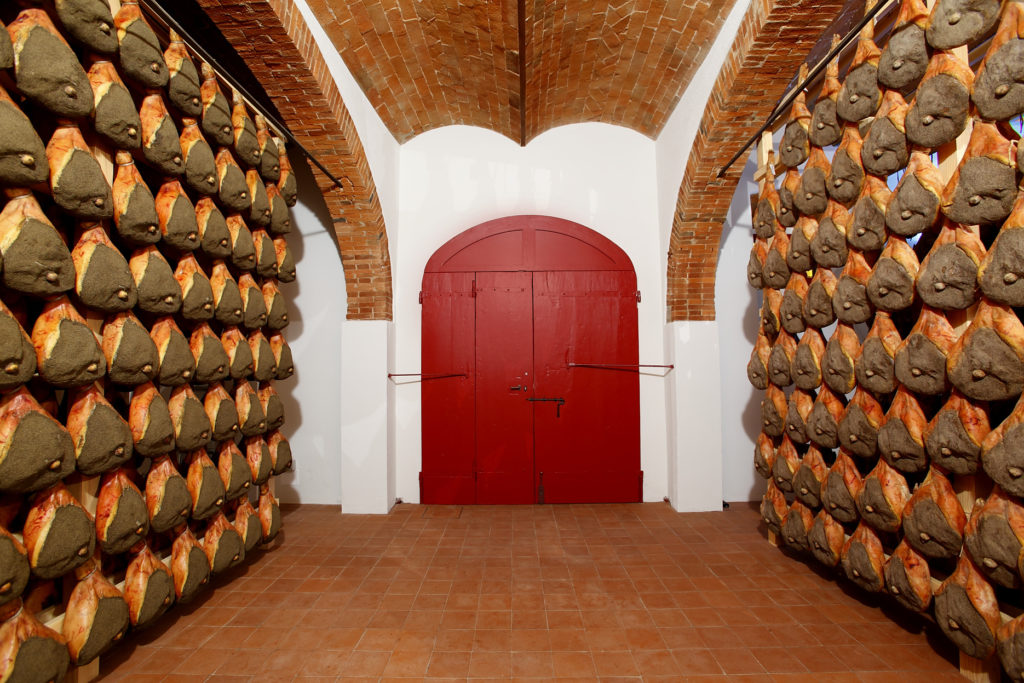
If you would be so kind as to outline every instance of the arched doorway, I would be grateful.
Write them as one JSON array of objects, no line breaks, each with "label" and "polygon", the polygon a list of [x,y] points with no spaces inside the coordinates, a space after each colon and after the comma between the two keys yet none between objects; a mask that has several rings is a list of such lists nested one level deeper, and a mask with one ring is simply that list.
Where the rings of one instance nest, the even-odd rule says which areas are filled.
[{"label": "arched doorway", "polygon": [[456,236],[435,252],[425,268],[422,293],[422,439],[421,502],[445,504],[508,504],[586,502],[637,502],[643,498],[639,450],[639,391],[636,275],[629,257],[612,241],[577,223],[546,216],[513,216],[484,223]]}]

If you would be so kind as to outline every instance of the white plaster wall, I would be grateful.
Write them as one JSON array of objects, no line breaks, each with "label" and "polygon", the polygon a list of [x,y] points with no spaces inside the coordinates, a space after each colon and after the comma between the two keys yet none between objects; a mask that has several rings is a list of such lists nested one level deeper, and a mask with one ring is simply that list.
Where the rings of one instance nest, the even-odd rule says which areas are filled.
[{"label": "white plaster wall", "polygon": [[[395,373],[420,371],[420,307],[418,300],[424,266],[433,252],[453,236],[487,220],[515,214],[544,214],[579,222],[616,242],[632,258],[643,299],[639,306],[640,362],[661,364],[664,353],[664,261],[658,238],[657,185],[654,141],[628,129],[596,123],[559,127],[538,136],[525,149],[493,131],[463,126],[444,127],[421,135],[401,147],[399,208],[400,260],[393,267],[395,298]],[[645,473],[645,500],[661,500],[668,491],[665,379],[650,375],[641,375],[641,465]],[[418,502],[421,455],[420,387],[415,382],[396,386],[396,494],[407,502]]]}]

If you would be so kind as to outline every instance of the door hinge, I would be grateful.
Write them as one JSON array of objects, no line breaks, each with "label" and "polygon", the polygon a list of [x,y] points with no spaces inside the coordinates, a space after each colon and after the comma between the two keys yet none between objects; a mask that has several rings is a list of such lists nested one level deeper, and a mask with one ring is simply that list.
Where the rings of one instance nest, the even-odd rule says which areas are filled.
[{"label": "door hinge", "polygon": [[641,303],[641,293],[638,289],[635,293],[636,299],[637,304]]},{"label": "door hinge", "polygon": [[418,298],[419,304],[423,304],[423,302],[424,294],[422,290],[419,293]]}]

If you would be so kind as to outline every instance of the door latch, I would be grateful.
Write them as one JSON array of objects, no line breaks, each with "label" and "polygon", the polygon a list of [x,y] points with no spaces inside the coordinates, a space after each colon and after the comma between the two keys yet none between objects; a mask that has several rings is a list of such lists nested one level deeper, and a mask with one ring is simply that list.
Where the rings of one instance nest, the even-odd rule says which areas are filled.
[{"label": "door latch", "polygon": [[556,418],[560,417],[560,407],[566,403],[566,401],[564,398],[528,398],[525,400],[532,402],[552,402],[556,403]]}]

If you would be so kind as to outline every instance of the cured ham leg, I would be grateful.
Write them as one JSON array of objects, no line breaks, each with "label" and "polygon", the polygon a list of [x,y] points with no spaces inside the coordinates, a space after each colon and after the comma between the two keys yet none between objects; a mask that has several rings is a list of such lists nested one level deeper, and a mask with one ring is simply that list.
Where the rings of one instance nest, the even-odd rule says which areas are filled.
[{"label": "cured ham leg", "polygon": [[208,559],[212,573],[216,574],[236,565],[244,559],[245,551],[242,537],[223,513],[218,511],[207,525],[206,533],[200,543]]},{"label": "cured ham leg", "polygon": [[894,363],[896,352],[902,340],[891,318],[887,313],[880,311],[875,316],[874,321],[862,345],[855,367],[855,376],[859,385],[879,395],[891,394],[896,388]]},{"label": "cured ham leg", "polygon": [[245,552],[250,552],[262,541],[262,528],[260,518],[256,510],[249,501],[247,497],[243,497],[235,512],[234,524],[244,543]]},{"label": "cured ham leg", "polygon": [[770,382],[778,387],[785,387],[792,384],[792,362],[795,356],[797,343],[795,339],[787,332],[783,330],[776,339],[769,356],[768,365],[768,377]]},{"label": "cured ham leg", "polygon": [[754,454],[754,463],[755,469],[760,476],[766,479],[771,479],[776,455],[776,447],[773,439],[763,432],[760,432],[755,445]]},{"label": "cured ham leg", "polygon": [[171,571],[174,581],[175,594],[179,603],[186,603],[195,597],[208,583],[211,571],[209,560],[192,533],[186,525],[174,540],[172,547],[172,556]]},{"label": "cured ham leg", "polygon": [[1024,389],[1024,326],[1010,307],[982,299],[970,325],[949,352],[947,360],[947,373],[950,381],[958,390],[971,399],[983,401],[1005,400],[1017,397]]},{"label": "cured ham leg", "polygon": [[0,213],[0,252],[3,258],[2,282],[6,287],[31,296],[47,297],[73,289],[75,282],[75,266],[68,248],[29,190],[17,188],[5,190],[7,201]]},{"label": "cured ham leg", "polygon": [[141,493],[131,479],[130,470],[122,467],[104,475],[100,488],[97,502],[96,521],[97,538],[103,552],[109,555],[126,552],[144,539],[149,530],[149,518],[146,504]]},{"label": "cured ham leg", "polygon": [[178,386],[187,382],[195,375],[196,363],[190,348],[189,342],[171,316],[166,316],[156,320],[150,331],[150,335],[157,349],[159,371],[157,377],[160,384],[171,386]]},{"label": "cured ham leg", "polygon": [[936,589],[934,597],[935,616],[936,622],[945,635],[962,651],[969,656],[983,659],[995,652],[996,632],[1001,622],[998,603],[994,591],[967,555],[962,555],[958,562],[956,571]]},{"label": "cured ham leg", "polygon": [[25,387],[19,388],[0,397],[0,491],[19,493],[33,492],[57,483],[74,470],[75,462],[73,441],[66,429],[49,414]]},{"label": "cured ham leg", "polygon": [[873,313],[873,309],[868,297],[866,288],[871,274],[871,267],[863,253],[855,249],[851,249],[848,253],[847,261],[838,279],[833,297],[833,309],[837,318],[843,323],[854,324],[870,320]]},{"label": "cured ham leg", "polygon": [[904,539],[917,551],[930,558],[951,558],[959,555],[967,521],[963,510],[948,479],[935,468],[931,468],[924,481],[913,494],[904,509],[903,520]]},{"label": "cured ham leg", "polygon": [[173,604],[175,596],[174,582],[169,570],[151,551],[148,546],[144,546],[128,566],[125,579],[124,597],[129,607],[129,616],[132,627],[138,629],[144,628],[154,622]]},{"label": "cured ham leg", "polygon": [[897,348],[895,356],[895,374],[900,383],[915,393],[923,395],[942,395],[948,390],[947,365],[948,356],[956,343],[959,336],[943,313],[927,306],[922,306],[918,319],[905,340]]},{"label": "cured ham leg", "polygon": [[841,557],[841,562],[845,575],[861,588],[870,592],[880,592],[884,586],[883,566],[885,561],[883,548],[880,540],[874,530],[862,522],[843,546]]},{"label": "cured ham leg", "polygon": [[904,90],[915,85],[924,74],[928,63],[928,54],[925,33],[928,23],[929,12],[923,0],[904,0],[901,5],[895,23],[880,57],[878,68],[878,80],[881,85],[897,90]]},{"label": "cured ham leg", "polygon": [[939,213],[940,197],[944,184],[938,169],[932,163],[928,154],[920,150],[913,150],[905,172],[891,195],[885,211],[886,228],[893,234],[906,237],[930,230],[937,220]]},{"label": "cured ham leg", "polygon": [[808,539],[810,551],[817,561],[828,567],[834,567],[838,565],[841,559],[842,550],[845,540],[844,530],[841,524],[823,509],[816,515],[811,529],[808,533]]},{"label": "cured ham leg", "polygon": [[917,612],[924,612],[929,608],[932,598],[931,574],[925,557],[918,553],[904,539],[896,548],[884,566],[884,575],[886,591],[904,607]]},{"label": "cured ham leg", "polygon": [[781,533],[781,527],[788,512],[788,505],[782,492],[775,486],[774,481],[769,481],[766,491],[761,503],[760,509],[761,517],[770,531],[776,534]]},{"label": "cured ham leg", "polygon": [[973,402],[954,390],[947,401],[930,422],[924,434],[927,453],[933,463],[955,475],[964,475],[976,473],[979,466],[983,441],[991,430],[986,404]]},{"label": "cured ham leg", "polygon": [[[842,134],[841,123],[838,119],[836,112],[836,104],[839,92],[842,86],[838,79],[839,69],[837,57],[826,66],[826,75],[821,91],[813,108],[811,124],[808,130],[808,136],[811,144],[823,148],[838,143]],[[832,48],[835,48],[840,40],[839,36],[834,34],[832,40]]]},{"label": "cured ham leg", "polygon": [[129,607],[120,591],[105,578],[100,570],[100,563],[98,557],[75,572],[80,578],[72,591],[66,607],[62,630],[73,662],[79,666],[86,665],[123,638],[129,626]]},{"label": "cured ham leg", "polygon": [[94,552],[96,539],[93,518],[69,492],[63,484],[59,482],[49,488],[36,494],[28,511],[23,530],[24,542],[33,574],[43,579],[55,578],[70,571],[90,558]]},{"label": "cured ham leg", "polygon": [[975,504],[965,530],[964,545],[977,567],[991,582],[1012,589],[1020,588],[1021,583],[1019,569],[1021,552],[1024,547],[1024,507],[1016,497],[1008,495],[996,486],[984,504]]},{"label": "cured ham leg", "polygon": [[824,510],[837,521],[845,524],[855,522],[858,518],[858,512],[856,502],[860,495],[863,485],[863,480],[850,456],[840,450],[837,455],[836,460],[830,468],[823,487],[821,497]]},{"label": "cured ham leg", "polygon": [[857,501],[859,511],[864,521],[879,532],[894,533],[900,529],[903,510],[911,495],[910,489],[903,475],[887,464],[884,459],[879,459],[875,468],[864,478],[864,486]]},{"label": "cured ham leg", "polygon": [[261,523],[262,535],[261,539],[263,543],[268,543],[274,540],[280,531],[281,523],[281,513],[279,503],[270,490],[269,485],[265,484],[260,487],[258,514]]},{"label": "cured ham leg", "polygon": [[874,306],[880,310],[890,312],[906,309],[915,302],[915,282],[920,268],[917,255],[905,240],[897,236],[891,236],[887,242],[872,270],[867,287],[868,296]]},{"label": "cured ham leg", "polygon": [[853,397],[844,410],[839,422],[838,437],[841,445],[852,454],[861,458],[872,458],[877,452],[878,431],[885,420],[885,414],[878,400],[868,391],[859,386]]},{"label": "cured ham leg", "polygon": [[290,445],[287,439],[280,432],[276,430],[269,433],[266,439],[271,458],[272,466],[272,474],[277,475],[285,473],[293,468],[293,460]]},{"label": "cured ham leg", "polygon": [[902,386],[897,391],[886,415],[885,421],[878,433],[878,448],[881,455],[891,466],[904,473],[924,472],[928,465],[927,455],[924,448],[924,432],[928,422],[918,399]]},{"label": "cured ham leg", "polygon": [[234,500],[247,493],[252,483],[252,476],[248,461],[233,440],[222,441],[218,448],[218,471],[226,491],[226,499]]},{"label": "cured ham leg", "polygon": [[788,437],[784,436],[777,450],[772,473],[772,480],[778,489],[785,494],[793,492],[792,482],[794,474],[800,465],[800,458],[793,443]]},{"label": "cured ham leg", "polygon": [[192,499],[187,483],[175,467],[168,456],[162,456],[154,460],[147,475],[145,497],[151,528],[158,533],[164,533],[187,521],[192,509]]},{"label": "cured ham leg", "polygon": [[151,382],[135,387],[130,404],[128,421],[134,443],[135,452],[146,457],[152,457],[166,453],[174,449],[174,427],[166,401]]},{"label": "cured ham leg", "polygon": [[1024,306],[1024,265],[1020,256],[1024,251],[1024,194],[1018,194],[1010,215],[1003,224],[991,248],[981,261],[978,268],[977,279],[983,294],[988,298],[994,301],[1016,307]]},{"label": "cured ham leg", "polygon": [[104,376],[107,365],[97,337],[65,295],[46,302],[32,329],[32,342],[36,351],[38,372],[51,385],[64,388],[90,384]]},{"label": "cured ham leg", "polygon": [[0,674],[6,681],[63,681],[70,665],[70,655],[64,637],[38,621],[30,609],[24,608],[20,600],[11,604],[2,612],[6,619],[0,626]]},{"label": "cured ham leg", "polygon": [[845,204],[852,203],[860,192],[864,182],[865,172],[861,159],[861,153],[863,141],[857,125],[845,125],[842,139],[833,156],[830,172],[826,180],[826,188],[833,201]]},{"label": "cured ham leg", "polygon": [[781,538],[788,547],[800,552],[806,552],[809,547],[808,534],[813,525],[814,517],[810,509],[798,501],[794,501],[790,506],[780,531]]},{"label": "cured ham leg", "polygon": [[[786,436],[794,442],[803,444],[808,442],[806,421],[810,416],[814,403],[814,394],[800,390],[796,390],[791,395],[786,420]],[[268,418],[268,427],[270,423]]]},{"label": "cured ham leg", "polygon": [[[812,328],[804,332],[799,341],[792,365],[793,379],[797,388],[806,391],[812,391],[821,385],[822,377],[821,365],[825,354],[825,343],[820,331]],[[270,341],[274,344],[273,336]]]},{"label": "cured ham leg", "polygon": [[970,90],[974,81],[974,75],[968,64],[952,51],[938,50],[933,53],[918,89],[915,99],[906,116],[906,129],[908,141],[921,147],[937,147],[952,141],[963,131],[967,120]]},{"label": "cured ham leg", "polygon": [[[882,94],[878,84],[877,75],[881,52],[874,40],[874,22],[869,20],[861,30],[855,54],[843,83],[837,99],[837,113],[840,118],[851,123],[855,123],[875,113],[879,105]],[[875,0],[869,0],[865,5],[865,13],[876,5]]]},{"label": "cured ham leg", "polygon": [[826,346],[824,358],[822,363],[823,381],[830,389],[838,394],[844,395],[853,390],[856,381],[855,372],[855,367],[860,351],[860,339],[851,326],[840,323],[836,327]]},{"label": "cured ham leg", "polygon": [[197,450],[188,455],[187,487],[192,499],[192,518],[199,520],[205,519],[216,513],[224,503],[226,493],[218,471],[217,467],[204,450]]},{"label": "cured ham leg", "polygon": [[986,254],[978,226],[963,226],[945,221],[936,241],[922,263],[917,280],[917,291],[923,302],[938,309],[951,310],[960,310],[968,308],[977,300],[979,267]]},{"label": "cured ham leg", "polygon": [[820,450],[812,445],[803,456],[799,467],[793,477],[793,487],[796,498],[809,508],[816,509],[821,506],[821,488],[827,476],[828,469]]},{"label": "cured ham leg", "polygon": [[118,466],[130,459],[133,452],[132,434],[129,425],[106,399],[98,383],[70,392],[70,406],[67,419],[67,430],[74,443],[76,468],[85,475],[93,476]]}]

